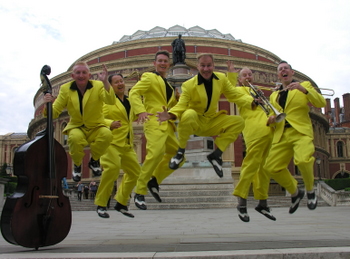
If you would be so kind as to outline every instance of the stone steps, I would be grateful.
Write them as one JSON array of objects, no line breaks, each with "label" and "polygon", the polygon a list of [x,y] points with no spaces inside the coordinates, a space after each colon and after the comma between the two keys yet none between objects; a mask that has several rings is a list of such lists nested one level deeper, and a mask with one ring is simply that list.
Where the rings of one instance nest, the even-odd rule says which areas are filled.
[{"label": "stone steps", "polygon": [[[163,209],[197,209],[220,208],[235,208],[237,205],[237,198],[232,195],[233,188],[231,184],[224,183],[222,184],[213,183],[215,184],[189,184],[187,185],[183,184],[179,185],[173,184],[160,186],[160,194],[162,199],[161,203],[157,202],[150,194],[145,195],[145,198],[148,210]],[[92,199],[84,199],[81,201],[77,201],[77,198],[72,197],[70,198],[72,210],[84,211],[85,210],[89,211],[97,209]],[[269,207],[290,207],[290,197],[286,196],[270,196],[268,200]],[[249,196],[248,199],[248,207],[254,207],[257,205],[257,201],[253,197]],[[132,199],[130,199],[129,209],[132,210],[137,209]],[[319,198],[318,206],[328,206],[328,204]],[[301,206],[306,206],[307,199],[305,197],[301,202]],[[113,207],[116,201],[112,200],[110,206]]]}]

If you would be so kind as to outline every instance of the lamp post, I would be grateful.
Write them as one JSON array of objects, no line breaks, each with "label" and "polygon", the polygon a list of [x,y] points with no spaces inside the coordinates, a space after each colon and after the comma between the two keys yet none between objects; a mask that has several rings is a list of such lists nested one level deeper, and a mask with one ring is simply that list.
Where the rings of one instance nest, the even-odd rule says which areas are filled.
[{"label": "lamp post", "polygon": [[318,172],[319,182],[321,179],[321,173],[320,168],[321,160],[318,156],[316,159],[316,163],[318,167]]},{"label": "lamp post", "polygon": [[11,164],[8,164],[5,170],[6,170],[6,173],[11,176],[12,176],[12,168]]},{"label": "lamp post", "polygon": [[[13,170],[11,164],[8,164],[5,170],[6,170],[6,174],[10,176],[12,176],[12,172]],[[9,193],[10,191],[10,185],[9,181],[7,181],[6,186],[6,195],[7,197],[11,194]]]}]

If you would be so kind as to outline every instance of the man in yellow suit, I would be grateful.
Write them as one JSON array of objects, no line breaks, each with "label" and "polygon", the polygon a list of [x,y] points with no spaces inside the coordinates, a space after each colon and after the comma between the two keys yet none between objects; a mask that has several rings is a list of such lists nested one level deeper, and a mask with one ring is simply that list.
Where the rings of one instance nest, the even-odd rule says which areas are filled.
[{"label": "man in yellow suit", "polygon": [[159,123],[156,116],[157,112],[162,111],[163,107],[169,109],[174,106],[177,102],[174,88],[166,81],[167,72],[170,66],[170,55],[168,51],[162,50],[156,53],[154,62],[155,72],[149,72],[143,73],[141,80],[136,83],[132,88],[129,94],[130,103],[133,108],[136,115],[138,116],[137,123],[144,123],[144,133],[147,141],[146,148],[146,156],[142,166],[141,172],[137,182],[134,199],[135,204],[138,208],[143,210],[147,209],[144,195],[147,195],[147,188],[157,201],[161,202],[159,191],[159,184],[174,171],[168,167],[168,162],[176,153],[178,146],[178,141],[175,134],[175,123],[168,121]]},{"label": "man in yellow suit", "polygon": [[268,119],[267,124],[275,128],[275,131],[271,148],[264,168],[274,180],[287,190],[291,195],[291,205],[289,209],[290,214],[294,213],[297,209],[301,200],[305,194],[304,190],[300,189],[296,180],[291,174],[288,169],[288,165],[293,157],[294,163],[300,171],[303,178],[308,200],[307,206],[311,211],[317,207],[317,197],[314,190],[314,175],[313,171],[315,158],[313,156],[315,150],[313,142],[313,129],[311,120],[309,116],[309,104],[319,108],[325,107],[326,103],[324,97],[307,81],[300,83],[293,80],[294,72],[289,64],[285,61],[281,61],[277,68],[277,74],[279,79],[282,84],[279,90],[271,94],[270,99],[271,104],[281,112],[282,111],[286,114],[286,118],[282,122],[276,123],[276,115],[271,115]]},{"label": "man in yellow suit", "polygon": [[104,169],[94,203],[97,205],[97,214],[103,218],[109,218],[107,211],[107,204],[113,189],[115,181],[118,179],[121,168],[124,173],[123,178],[117,189],[117,192],[114,198],[116,202],[114,209],[120,212],[124,215],[132,218],[135,216],[129,212],[127,205],[131,194],[137,182],[141,169],[136,153],[133,146],[133,138],[134,136],[132,123],[134,119],[133,109],[130,105],[128,98],[125,94],[125,84],[122,74],[114,74],[109,76],[108,80],[113,88],[117,98],[115,105],[103,105],[103,111],[106,123],[112,131],[113,137],[112,141],[105,154],[101,156],[101,164]]},{"label": "man in yellow suit", "polygon": [[104,103],[110,104],[114,104],[116,100],[113,90],[108,81],[107,68],[103,65],[103,72],[98,75],[100,80],[90,80],[91,75],[90,70],[86,62],[80,61],[74,63],[72,75],[73,81],[63,84],[60,88],[59,93],[56,99],[49,93],[45,94],[44,98],[44,102],[54,102],[52,108],[53,114],[53,118],[57,118],[65,108],[66,108],[71,119],[63,131],[64,134],[68,135],[68,143],[70,155],[74,163],[73,176],[73,180],[78,183],[81,179],[81,166],[84,155],[84,149],[86,145],[90,144],[91,158],[89,162],[89,166],[92,170],[94,176],[101,176],[101,171],[99,159],[108,147],[112,139],[112,134],[105,124],[102,109]]},{"label": "man in yellow suit", "polygon": [[[207,157],[219,177],[223,177],[222,164],[222,154],[231,143],[235,141],[238,136],[244,128],[244,121],[240,116],[232,115],[228,115],[226,110],[218,110],[218,106],[222,93],[230,102],[235,102],[245,107],[251,107],[254,103],[254,99],[250,96],[240,93],[231,83],[224,73],[214,72],[214,59],[212,54],[200,54],[197,58],[197,66],[199,73],[195,76],[182,84],[182,92],[178,104],[168,111],[164,110],[158,114],[159,121],[172,120],[179,119],[178,129],[179,147],[176,155],[170,161],[168,166],[172,169],[177,169],[181,163],[185,161],[184,155],[187,142],[191,135],[204,136],[216,136],[215,141],[217,148],[210,154]],[[237,73],[232,73],[237,83]]]},{"label": "man in yellow suit", "polygon": [[[246,147],[246,153],[241,166],[240,177],[238,182],[233,191],[233,195],[238,197],[238,204],[237,208],[239,218],[244,222],[249,222],[250,218],[247,212],[247,198],[249,194],[250,187],[252,184],[254,197],[259,203],[255,210],[273,221],[277,219],[271,214],[270,209],[267,205],[268,191],[270,182],[270,178],[263,168],[271,145],[273,133],[273,128],[266,127],[267,113],[265,112],[269,107],[263,104],[265,108],[261,106],[255,108],[238,106],[240,115],[245,120],[245,126],[243,130],[243,134]],[[244,66],[239,73],[238,80],[241,86],[236,89],[245,94],[251,96],[256,94],[249,84],[253,82],[253,72],[248,68]],[[232,62],[228,61],[228,71],[233,73]]]}]

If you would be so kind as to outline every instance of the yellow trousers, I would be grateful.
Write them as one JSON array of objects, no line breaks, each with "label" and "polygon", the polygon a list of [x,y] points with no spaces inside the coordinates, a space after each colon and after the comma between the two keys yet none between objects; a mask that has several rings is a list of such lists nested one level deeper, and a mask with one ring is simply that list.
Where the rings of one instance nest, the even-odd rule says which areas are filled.
[{"label": "yellow trousers", "polygon": [[246,199],[248,197],[251,184],[253,184],[253,192],[255,200],[266,200],[268,197],[268,193],[270,181],[270,177],[264,169],[263,167],[264,165],[270,149],[272,140],[272,133],[263,137],[246,143],[247,146],[246,155],[242,163],[239,181],[234,190],[233,195]]},{"label": "yellow trousers", "polygon": [[[159,127],[151,125],[144,128],[145,136],[147,140],[146,149],[146,155],[145,159],[141,168],[141,173],[138,179],[136,188],[135,193],[143,195],[147,195],[147,184],[151,177],[156,177],[158,184],[159,184],[175,170],[169,169],[169,162],[174,155],[176,155],[179,145],[178,141],[173,128],[170,124],[165,131],[160,130]],[[180,167],[185,163],[185,159],[180,165]]]},{"label": "yellow trousers", "polygon": [[127,206],[131,193],[137,182],[138,177],[141,171],[141,167],[137,160],[137,156],[133,148],[129,144],[123,147],[121,147],[111,144],[108,148],[105,154],[101,156],[100,163],[104,170],[102,174],[100,182],[97,193],[95,199],[95,205],[105,207],[112,193],[115,181],[118,179],[121,168],[124,172],[122,181],[118,187],[117,192],[114,198],[115,200],[123,205]]},{"label": "yellow trousers", "polygon": [[294,155],[294,163],[298,168],[301,173],[307,191],[312,191],[314,186],[314,176],[313,172],[314,164],[314,159],[313,155],[315,150],[312,137],[301,134],[293,128],[286,128],[280,141],[280,142],[272,144],[266,163],[264,167],[270,176],[279,184],[283,187],[291,194],[295,193],[297,189],[297,182],[287,168]]},{"label": "yellow trousers", "polygon": [[98,160],[103,155],[110,144],[112,139],[112,134],[110,130],[106,127],[97,127],[93,129],[88,129],[84,127],[76,128],[69,130],[68,137],[69,153],[75,165],[79,166],[82,162],[84,155],[85,155],[84,150],[85,146],[90,145],[91,156],[94,160]]},{"label": "yellow trousers", "polygon": [[210,118],[198,115],[197,112],[192,109],[187,109],[181,116],[180,121],[178,125],[178,133],[179,143],[181,148],[185,148],[188,140],[190,136],[194,134],[198,136],[218,136],[215,140],[215,144],[221,151],[225,151],[228,146],[237,139],[238,136],[242,131],[244,127],[244,120],[240,116],[221,114],[216,117]]}]

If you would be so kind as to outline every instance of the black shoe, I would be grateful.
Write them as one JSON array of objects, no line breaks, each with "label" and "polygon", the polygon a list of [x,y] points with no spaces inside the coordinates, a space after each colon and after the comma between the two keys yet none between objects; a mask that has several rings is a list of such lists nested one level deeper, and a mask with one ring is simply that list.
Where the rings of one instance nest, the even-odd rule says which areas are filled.
[{"label": "black shoe", "polygon": [[148,182],[147,187],[148,185],[148,189],[152,195],[158,202],[162,202],[162,201],[159,195],[159,186],[157,181],[155,177],[154,177]]},{"label": "black shoe", "polygon": [[114,207],[114,209],[126,216],[132,218],[134,218],[134,215],[128,212],[128,210],[127,206],[125,206],[121,204],[118,201]]},{"label": "black shoe", "polygon": [[110,217],[108,213],[107,214],[107,210],[106,207],[98,206],[96,211],[97,211],[98,216],[102,218],[108,218]]},{"label": "black shoe", "polygon": [[134,200],[136,207],[142,210],[146,210],[147,208],[145,201],[145,199],[144,195],[136,194],[135,192]]},{"label": "black shoe", "polygon": [[257,211],[266,217],[271,220],[276,221],[276,219],[270,212],[270,208],[268,207],[264,207],[260,205],[256,206],[258,207],[255,207],[256,212]]},{"label": "black shoe", "polygon": [[223,162],[221,157],[217,157],[212,154],[209,154],[207,157],[207,158],[212,165],[217,175],[221,178],[223,177],[223,175],[222,166]]},{"label": "black shoe", "polygon": [[101,176],[102,171],[101,169],[99,160],[94,160],[91,156],[91,158],[88,164],[89,167],[92,171],[94,176],[96,177]]},{"label": "black shoe", "polygon": [[72,176],[73,181],[77,182],[81,181],[81,164],[80,166],[76,166],[74,163],[74,167],[73,171]]},{"label": "black shoe", "polygon": [[237,209],[239,213],[238,215],[240,219],[244,222],[249,222],[250,220],[250,218],[247,212],[247,207],[245,206],[239,206],[238,204]]},{"label": "black shoe", "polygon": [[173,157],[172,157],[169,163],[169,168],[174,170],[179,168],[180,163],[184,160],[184,153],[179,152]]},{"label": "black shoe", "polygon": [[304,196],[305,193],[304,190],[299,189],[298,191],[298,195],[294,197],[291,198],[291,203],[292,203],[290,207],[289,212],[291,214],[295,212],[298,208],[300,202]]},{"label": "black shoe", "polygon": [[315,193],[315,191],[312,193],[307,193],[307,199],[308,197],[307,206],[310,210],[312,210],[316,209],[317,205],[317,201],[318,201],[317,197]]}]

